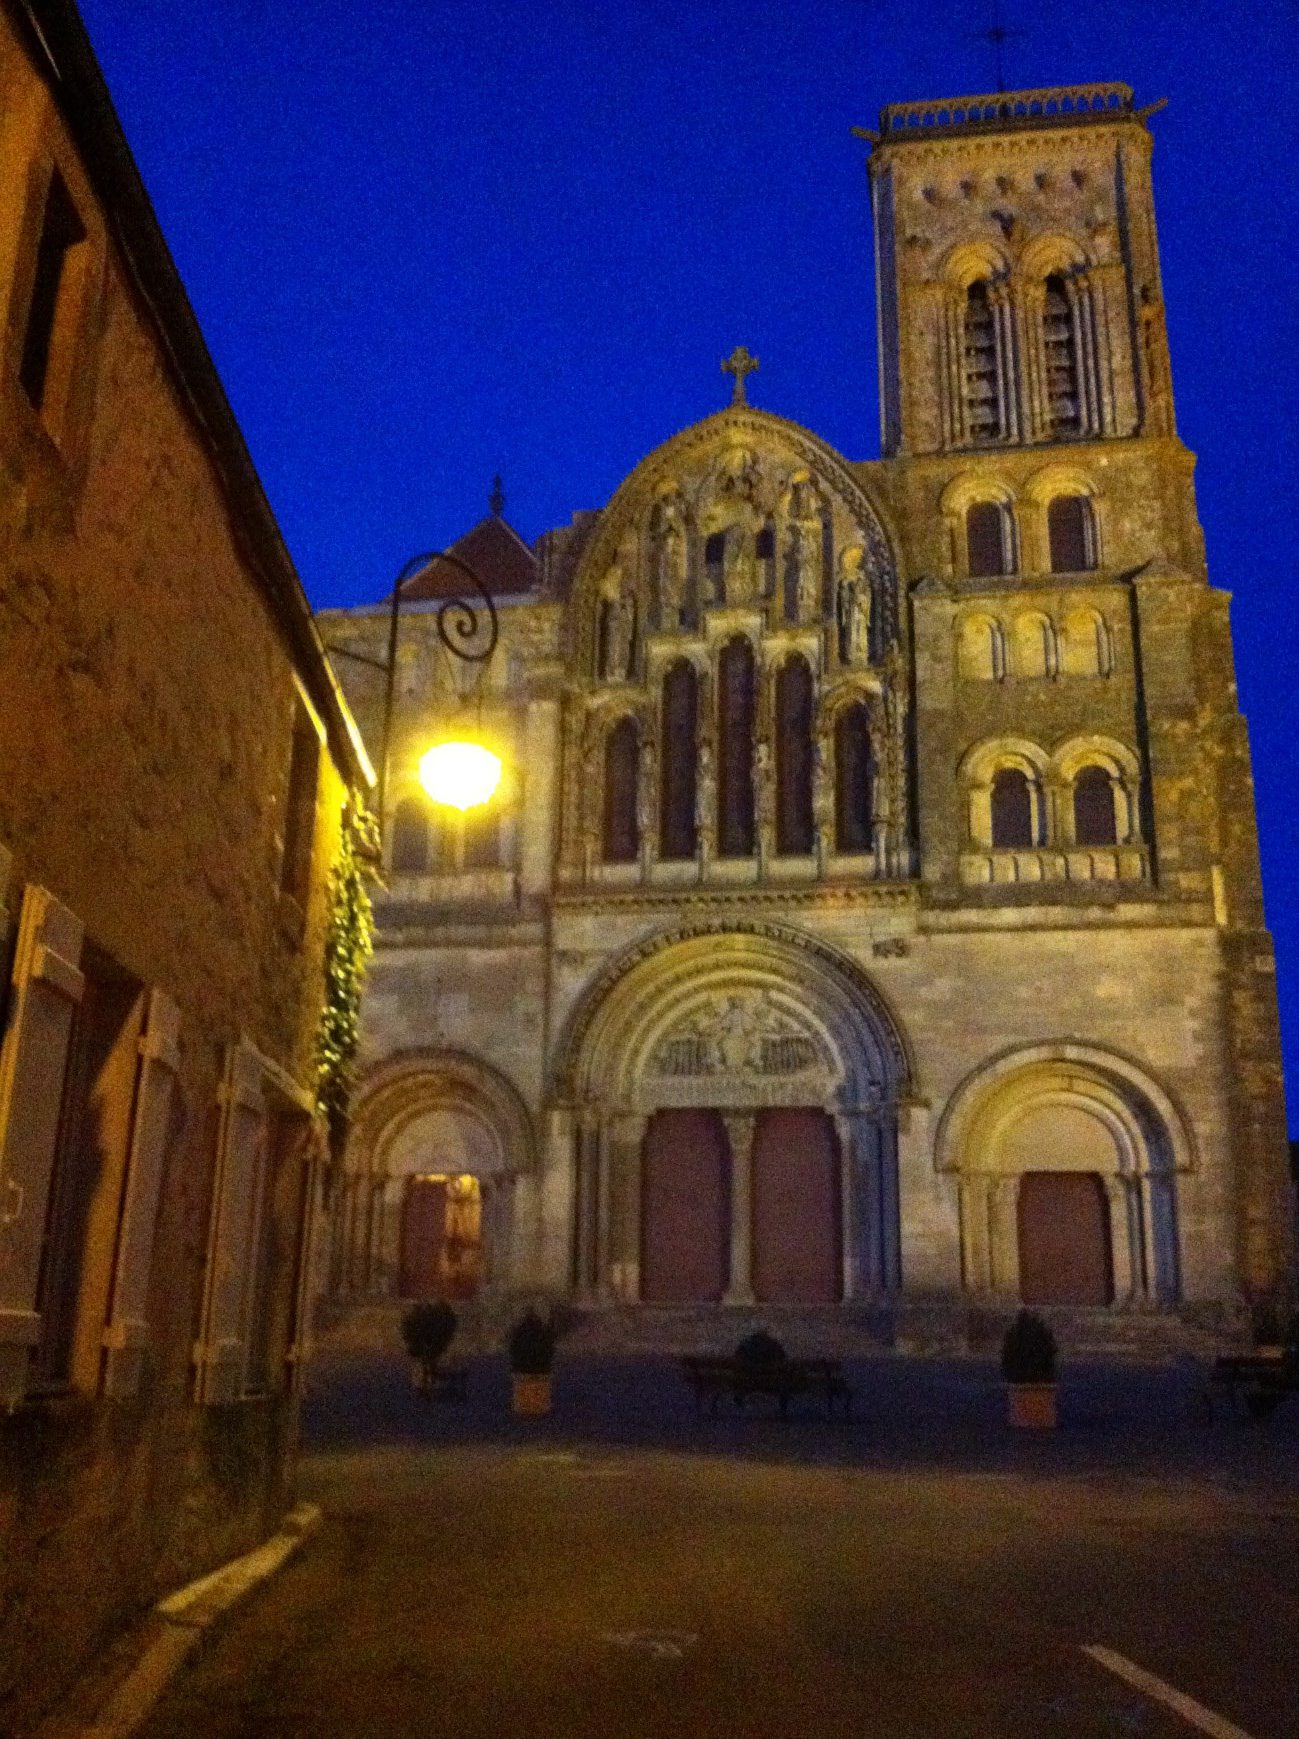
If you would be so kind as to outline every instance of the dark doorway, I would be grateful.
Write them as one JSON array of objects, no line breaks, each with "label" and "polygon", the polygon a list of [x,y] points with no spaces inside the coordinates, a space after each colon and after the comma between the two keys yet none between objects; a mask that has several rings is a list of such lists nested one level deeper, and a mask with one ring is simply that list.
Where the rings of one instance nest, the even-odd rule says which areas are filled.
[{"label": "dark doorway", "polygon": [[644,1301],[661,1303],[716,1302],[722,1298],[728,1280],[730,1228],[729,1150],[721,1117],[712,1111],[681,1109],[655,1112],[650,1121],[643,1147],[641,1241],[642,1245],[641,1296]]},{"label": "dark doorway", "polygon": [[454,1176],[411,1176],[406,1182],[402,1211],[399,1262],[399,1293],[404,1298],[431,1298],[466,1299],[474,1296],[482,1279],[483,1267],[481,1190],[477,1178],[470,1175]]},{"label": "dark doorway", "polygon": [[1103,1179],[1095,1172],[1026,1172],[1020,1179],[1018,1202],[1018,1239],[1021,1301],[1029,1305],[1110,1305],[1114,1295],[1108,1204]]},{"label": "dark doorway", "polygon": [[813,1304],[837,1302],[841,1296],[840,1178],[838,1145],[831,1117],[818,1107],[762,1110],[756,1118],[753,1151],[753,1226],[752,1281],[759,1302]]}]

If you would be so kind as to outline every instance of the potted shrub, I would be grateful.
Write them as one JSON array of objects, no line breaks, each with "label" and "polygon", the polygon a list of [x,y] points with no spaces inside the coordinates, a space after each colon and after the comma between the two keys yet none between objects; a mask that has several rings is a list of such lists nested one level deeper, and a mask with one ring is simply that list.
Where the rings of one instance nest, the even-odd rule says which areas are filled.
[{"label": "potted shrub", "polygon": [[1033,1429],[1054,1428],[1057,1423],[1056,1341],[1050,1327],[1033,1312],[1021,1309],[1002,1340],[1001,1371],[1008,1385],[1009,1421],[1012,1426]]},{"label": "potted shrub", "polygon": [[529,1310],[514,1327],[508,1340],[508,1355],[512,1376],[514,1413],[526,1416],[543,1416],[551,1410],[551,1378],[557,1334],[555,1324],[543,1318],[534,1310]]},{"label": "potted shrub", "polygon": [[455,1334],[458,1320],[454,1309],[445,1300],[416,1302],[402,1317],[401,1330],[407,1352],[416,1365],[418,1385],[424,1393],[431,1393],[437,1381],[439,1363],[448,1349]]}]

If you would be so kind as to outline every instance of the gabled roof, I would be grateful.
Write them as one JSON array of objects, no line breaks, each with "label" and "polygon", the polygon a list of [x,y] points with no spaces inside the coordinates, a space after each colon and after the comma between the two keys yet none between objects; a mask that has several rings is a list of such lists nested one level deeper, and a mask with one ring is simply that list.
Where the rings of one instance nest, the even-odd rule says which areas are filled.
[{"label": "gabled roof", "polygon": [[[538,589],[540,575],[539,562],[529,547],[498,513],[491,513],[451,545],[448,552],[471,569],[494,599],[533,593]],[[452,562],[436,561],[402,584],[402,601],[415,601],[464,595],[468,582],[465,573]]]}]

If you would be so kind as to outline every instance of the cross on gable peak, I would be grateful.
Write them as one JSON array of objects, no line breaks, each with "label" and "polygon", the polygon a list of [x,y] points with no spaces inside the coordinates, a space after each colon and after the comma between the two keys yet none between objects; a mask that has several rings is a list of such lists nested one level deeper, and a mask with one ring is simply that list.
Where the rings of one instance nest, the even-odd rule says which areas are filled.
[{"label": "cross on gable peak", "polygon": [[740,345],[733,352],[731,356],[721,362],[721,371],[734,376],[731,404],[744,406],[747,402],[745,381],[747,375],[759,368],[759,359],[751,355],[745,346]]}]

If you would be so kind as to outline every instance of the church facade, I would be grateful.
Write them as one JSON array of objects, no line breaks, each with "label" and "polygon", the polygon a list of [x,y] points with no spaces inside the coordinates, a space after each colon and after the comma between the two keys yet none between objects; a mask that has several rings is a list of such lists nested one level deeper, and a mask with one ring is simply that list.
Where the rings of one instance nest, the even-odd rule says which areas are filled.
[{"label": "church facade", "polygon": [[[1148,117],[1114,84],[888,108],[871,139],[883,457],[852,462],[807,430],[746,402],[747,352],[731,357],[732,403],[651,452],[606,505],[526,547],[495,510],[452,549],[496,592],[501,644],[483,673],[445,655],[437,627],[463,570],[438,562],[409,582],[403,601],[385,833],[389,862],[365,1012],[364,1061],[341,1194],[333,1285],[351,1296],[539,1292],[596,1305],[963,1313],[1020,1302],[1095,1312],[1097,1322],[1224,1316],[1284,1284],[1292,1243],[1273,952],[1264,924],[1246,730],[1236,702],[1226,594],[1209,586],[1188,452],[1177,438],[1154,225]],[[462,820],[419,794],[418,753],[468,723],[503,753],[499,797]],[[324,617],[325,641],[362,657],[382,654],[387,604]],[[338,669],[373,750],[381,709],[379,674],[350,657]]]}]

